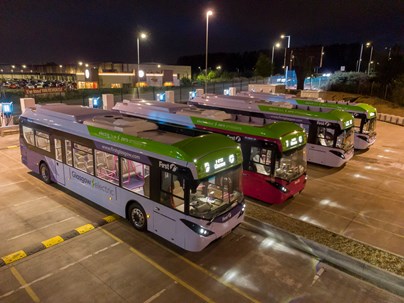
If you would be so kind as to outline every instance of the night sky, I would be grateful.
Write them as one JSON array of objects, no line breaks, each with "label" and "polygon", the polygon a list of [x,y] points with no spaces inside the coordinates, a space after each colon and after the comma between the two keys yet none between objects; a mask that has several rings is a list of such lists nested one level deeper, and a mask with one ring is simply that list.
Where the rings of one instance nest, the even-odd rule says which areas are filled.
[{"label": "night sky", "polygon": [[249,0],[242,1],[236,0],[207,1],[197,0],[138,0],[93,1],[89,0],[28,0],[0,0],[0,63],[15,64],[54,62],[59,64],[74,63],[80,60],[90,62],[104,61],[125,62],[137,62],[136,33],[145,29],[149,34],[147,41],[140,41],[140,54],[141,62],[156,62],[168,64],[175,64],[179,56],[205,54],[206,10],[211,7],[215,14],[209,18],[209,52],[239,52],[270,49],[282,32],[291,36],[291,47],[300,47],[314,44],[325,45],[340,43],[361,43],[372,40],[376,50],[404,43],[404,1],[398,0]]}]

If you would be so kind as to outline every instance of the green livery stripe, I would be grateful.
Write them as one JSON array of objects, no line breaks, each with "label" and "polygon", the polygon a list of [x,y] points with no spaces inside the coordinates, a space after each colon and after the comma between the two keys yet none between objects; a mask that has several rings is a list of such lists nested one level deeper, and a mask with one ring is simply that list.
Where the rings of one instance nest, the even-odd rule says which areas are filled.
[{"label": "green livery stripe", "polygon": [[273,106],[263,105],[258,105],[259,110],[263,112],[273,113],[276,114],[285,115],[303,118],[308,119],[318,119],[340,123],[342,129],[346,129],[353,126],[353,116],[345,111],[335,109],[329,112],[316,112],[298,109],[292,109]]},{"label": "green livery stripe", "polygon": [[372,106],[368,104],[364,103],[358,103],[354,105],[346,104],[341,104],[325,103],[313,100],[306,100],[296,99],[296,103],[300,105],[314,106],[334,109],[343,110],[349,112],[353,112],[366,113],[367,117],[370,118],[376,117],[377,113],[377,109]]},{"label": "green livery stripe", "polygon": [[211,129],[215,129],[230,132],[237,133],[243,136],[247,136],[258,137],[274,141],[281,141],[283,149],[284,150],[292,149],[285,141],[300,137],[304,138],[297,144],[292,147],[295,148],[306,144],[306,138],[304,130],[297,125],[291,122],[277,122],[261,126],[248,125],[224,121],[220,121],[196,117],[191,117],[192,122],[193,124]]}]

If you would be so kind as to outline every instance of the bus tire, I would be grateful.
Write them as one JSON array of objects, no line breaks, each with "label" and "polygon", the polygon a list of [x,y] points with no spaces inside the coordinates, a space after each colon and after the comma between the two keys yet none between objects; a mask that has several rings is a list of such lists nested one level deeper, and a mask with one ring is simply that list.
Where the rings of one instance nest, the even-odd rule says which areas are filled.
[{"label": "bus tire", "polygon": [[145,213],[143,209],[137,202],[131,204],[128,210],[128,218],[131,223],[137,230],[141,231],[145,231],[147,228],[147,218]]},{"label": "bus tire", "polygon": [[46,184],[50,184],[52,181],[51,182],[50,171],[48,166],[45,162],[41,162],[39,166],[39,171],[41,178]]}]

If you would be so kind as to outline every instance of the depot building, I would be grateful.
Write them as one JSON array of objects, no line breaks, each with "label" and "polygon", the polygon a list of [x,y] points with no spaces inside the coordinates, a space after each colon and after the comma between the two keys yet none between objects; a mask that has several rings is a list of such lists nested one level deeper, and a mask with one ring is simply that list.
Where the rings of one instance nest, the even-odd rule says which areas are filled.
[{"label": "depot building", "polygon": [[165,65],[157,63],[144,63],[137,66],[137,64],[117,63],[102,63],[96,67],[90,65],[81,69],[79,68],[76,73],[77,89],[106,88],[118,88],[139,86],[144,87],[152,86],[157,87],[161,87],[180,86],[180,79],[185,78],[191,79],[191,66],[169,65]]},{"label": "depot building", "polygon": [[0,80],[20,80],[24,79],[29,80],[55,80],[76,82],[79,89],[110,88],[118,88],[139,86],[144,87],[150,86],[159,87],[179,86],[181,78],[187,78],[191,79],[191,66],[172,65],[168,65],[157,63],[144,63],[140,64],[104,62],[105,63],[91,63],[79,62],[76,64],[60,64],[52,63],[37,65],[31,64],[27,65],[7,64],[0,64]]}]

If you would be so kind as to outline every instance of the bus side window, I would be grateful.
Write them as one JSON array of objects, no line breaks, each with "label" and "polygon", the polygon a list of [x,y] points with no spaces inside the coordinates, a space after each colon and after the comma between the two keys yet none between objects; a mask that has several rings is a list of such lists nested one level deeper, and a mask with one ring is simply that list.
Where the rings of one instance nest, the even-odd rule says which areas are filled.
[{"label": "bus side window", "polygon": [[36,130],[35,139],[35,146],[43,150],[50,152],[50,143],[49,134],[43,132],[37,131]]},{"label": "bus side window", "polygon": [[317,136],[319,144],[323,146],[327,146],[329,147],[333,145],[334,130],[329,128],[322,127],[318,127],[318,131]]},{"label": "bus side window", "polygon": [[89,174],[94,175],[93,162],[93,151],[91,148],[75,143],[74,144],[73,153],[74,163],[74,167]]},{"label": "bus side window", "polygon": [[57,161],[62,161],[62,147],[61,140],[59,139],[54,139],[55,147],[55,157]]},{"label": "bus side window", "polygon": [[124,158],[121,158],[121,167],[122,171],[121,175],[122,181],[122,187],[132,191],[136,193],[146,197],[150,197],[150,186],[149,175],[150,169],[149,165],[138,162]]},{"label": "bus side window", "polygon": [[119,185],[119,169],[117,157],[103,151],[95,150],[95,162],[96,166],[95,170],[96,176],[102,179],[110,182],[116,185]]},{"label": "bus side window", "polygon": [[23,126],[23,134],[24,138],[28,144],[33,145],[34,145],[34,133],[33,129],[25,126]]},{"label": "bus side window", "polygon": [[271,150],[265,149],[264,148],[252,147],[251,149],[251,153],[250,160],[254,171],[261,174],[268,175],[270,174],[271,154]]},{"label": "bus side window", "polygon": [[72,150],[71,141],[69,140],[65,140],[65,144],[66,158],[66,164],[70,165],[71,167],[72,165]]}]

